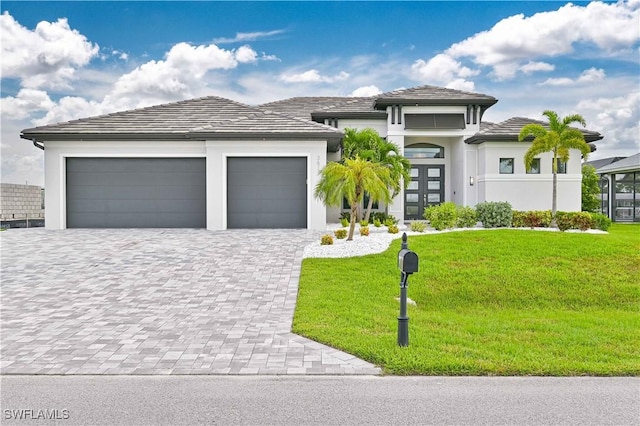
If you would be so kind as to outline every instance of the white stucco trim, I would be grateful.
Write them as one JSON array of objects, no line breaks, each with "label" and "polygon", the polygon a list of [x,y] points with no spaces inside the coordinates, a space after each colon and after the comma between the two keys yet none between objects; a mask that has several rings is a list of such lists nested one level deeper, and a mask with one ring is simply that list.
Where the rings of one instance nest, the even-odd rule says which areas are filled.
[{"label": "white stucco trim", "polygon": [[45,229],[67,229],[66,206],[66,158],[73,158],[201,158],[205,158],[205,144],[200,141],[53,141],[45,142],[45,186],[47,193],[45,200]]},{"label": "white stucco trim", "polygon": [[227,169],[227,159],[235,157],[256,157],[261,158],[294,157],[307,158],[307,229],[326,230],[326,209],[322,202],[314,197],[313,192],[316,185],[319,180],[320,170],[326,165],[327,157],[327,142],[323,140],[301,140],[297,141],[206,141],[207,163],[207,230],[224,230],[228,228],[227,209],[227,192],[228,188]]}]

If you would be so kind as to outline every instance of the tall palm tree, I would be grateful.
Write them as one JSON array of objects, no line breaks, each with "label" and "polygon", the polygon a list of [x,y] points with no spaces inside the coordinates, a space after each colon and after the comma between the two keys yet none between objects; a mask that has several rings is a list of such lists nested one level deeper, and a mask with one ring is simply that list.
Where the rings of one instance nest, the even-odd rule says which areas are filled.
[{"label": "tall palm tree", "polygon": [[[397,146],[381,137],[375,129],[367,128],[359,130],[348,128],[344,130],[345,136],[343,143],[343,159],[359,157],[385,167],[389,170],[390,178],[390,188],[392,191],[391,199],[397,196],[401,189],[401,183],[404,178],[405,189],[410,182],[410,163],[401,155]],[[369,199],[365,215],[364,220],[368,222],[374,201],[383,201],[369,194]]]},{"label": "tall palm tree", "polygon": [[358,206],[362,201],[365,191],[369,193],[371,197],[387,202],[391,199],[389,190],[390,184],[390,171],[382,165],[368,161],[357,156],[353,158],[345,158],[343,163],[332,162],[327,164],[321,172],[321,178],[315,188],[315,197],[322,199],[326,206],[340,206],[344,197],[350,205],[350,226],[347,240],[352,241],[354,232]]},{"label": "tall palm tree", "polygon": [[585,158],[591,151],[590,146],[586,143],[583,133],[579,130],[569,126],[573,123],[579,123],[585,128],[586,122],[582,116],[578,114],[570,115],[560,119],[555,111],[547,110],[542,113],[549,119],[548,129],[540,124],[532,123],[525,125],[521,130],[518,139],[522,141],[529,136],[533,136],[533,141],[530,147],[525,154],[524,158],[525,168],[529,171],[535,157],[541,153],[550,152],[553,154],[552,170],[552,227],[556,226],[555,216],[557,209],[557,184],[558,158],[566,163],[569,159],[569,153],[570,149],[576,149],[580,151]]}]

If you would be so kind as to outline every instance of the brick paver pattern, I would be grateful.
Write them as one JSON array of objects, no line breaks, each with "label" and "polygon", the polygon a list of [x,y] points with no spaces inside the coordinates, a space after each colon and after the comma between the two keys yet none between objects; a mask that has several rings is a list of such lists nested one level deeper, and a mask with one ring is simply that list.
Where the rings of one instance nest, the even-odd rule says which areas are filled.
[{"label": "brick paver pattern", "polygon": [[380,374],[378,367],[353,356],[294,334],[291,329],[304,246],[320,236],[316,232],[296,230],[234,230],[224,231],[157,229],[61,230],[13,229],[1,233],[0,370],[2,374],[312,374]]}]

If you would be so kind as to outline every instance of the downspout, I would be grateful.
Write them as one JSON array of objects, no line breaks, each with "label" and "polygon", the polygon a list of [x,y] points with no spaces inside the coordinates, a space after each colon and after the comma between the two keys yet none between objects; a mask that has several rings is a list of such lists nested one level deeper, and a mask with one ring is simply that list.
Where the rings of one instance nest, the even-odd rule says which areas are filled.
[{"label": "downspout", "polygon": [[32,140],[34,146],[42,150],[45,150],[44,145],[37,143],[39,142],[35,139]]}]

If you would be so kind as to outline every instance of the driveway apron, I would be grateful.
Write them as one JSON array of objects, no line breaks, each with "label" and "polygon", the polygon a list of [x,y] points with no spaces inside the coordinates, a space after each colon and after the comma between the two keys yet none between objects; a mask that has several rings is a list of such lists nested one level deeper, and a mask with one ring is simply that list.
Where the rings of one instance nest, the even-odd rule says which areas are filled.
[{"label": "driveway apron", "polygon": [[380,374],[378,367],[353,356],[291,333],[292,319],[296,301],[303,247],[320,236],[315,232],[296,230],[256,230],[212,231],[188,229],[120,229],[98,230],[72,229],[59,231],[39,229],[15,230],[0,232],[2,273],[1,280],[0,373],[6,374]]}]

